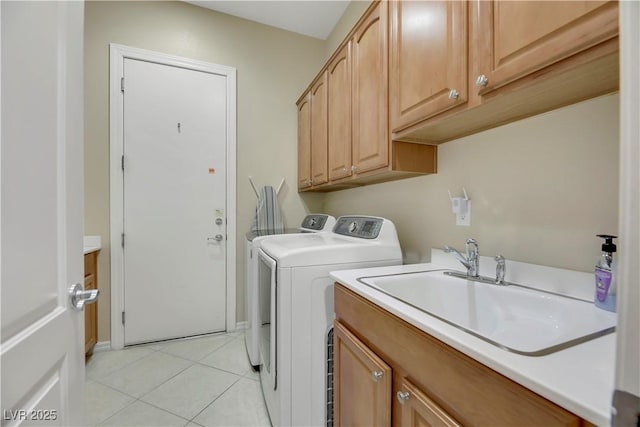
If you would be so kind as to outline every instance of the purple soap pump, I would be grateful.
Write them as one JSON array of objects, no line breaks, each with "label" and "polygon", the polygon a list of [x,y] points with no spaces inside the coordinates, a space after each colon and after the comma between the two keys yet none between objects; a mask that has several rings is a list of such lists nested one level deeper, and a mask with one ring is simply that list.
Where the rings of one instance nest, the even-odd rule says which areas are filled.
[{"label": "purple soap pump", "polygon": [[612,240],[618,236],[608,235],[596,235],[606,241],[602,245],[602,254],[597,263],[595,269],[595,298],[594,302],[597,307],[612,312],[616,312],[616,292],[617,270],[617,263],[614,257],[616,250],[616,246]]}]

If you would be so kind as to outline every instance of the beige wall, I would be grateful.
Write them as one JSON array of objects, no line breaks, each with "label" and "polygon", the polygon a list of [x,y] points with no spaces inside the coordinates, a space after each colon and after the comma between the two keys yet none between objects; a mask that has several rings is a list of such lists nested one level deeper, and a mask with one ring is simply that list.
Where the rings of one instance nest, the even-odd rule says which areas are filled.
[{"label": "beige wall", "polygon": [[[91,2],[85,4],[85,234],[102,236],[103,248],[99,257],[99,279],[101,294],[99,310],[99,341],[110,340],[109,179],[109,106],[108,91],[109,43],[116,43],[210,62],[237,68],[237,230],[237,283],[244,283],[243,235],[250,227],[256,199],[247,179],[252,174],[257,185],[278,185],[282,176],[287,180],[280,199],[287,225],[297,226],[306,212],[321,210],[322,196],[316,195],[298,196],[296,188],[297,176],[296,149],[297,123],[295,102],[322,64],[326,47],[322,41],[218,13],[180,2]],[[244,320],[244,293],[240,285],[237,290],[237,320]]]},{"label": "beige wall", "polygon": [[[463,249],[466,238],[473,237],[479,241],[481,254],[491,256],[502,253],[507,259],[590,272],[599,255],[600,240],[594,236],[599,233],[617,233],[618,195],[619,96],[615,94],[591,100],[440,145],[438,153],[438,174],[330,193],[326,196],[324,210],[333,215],[360,213],[383,216],[392,220],[397,227],[405,261],[411,263],[430,260],[430,248],[448,245]],[[471,227],[455,226],[455,217],[451,212],[447,191],[461,195],[464,186],[472,200]]]},{"label": "beige wall", "polygon": [[327,60],[330,57],[354,26],[355,24],[369,6],[371,4],[371,0],[352,0],[326,40],[325,47],[325,56]]}]

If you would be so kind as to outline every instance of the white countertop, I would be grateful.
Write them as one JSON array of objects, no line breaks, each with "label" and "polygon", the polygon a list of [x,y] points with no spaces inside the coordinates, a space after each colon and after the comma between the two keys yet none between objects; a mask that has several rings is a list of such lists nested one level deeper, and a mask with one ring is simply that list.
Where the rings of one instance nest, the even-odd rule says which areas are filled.
[{"label": "white countertop", "polygon": [[84,236],[84,242],[83,240],[84,248],[84,255],[97,251],[101,249],[101,236]]},{"label": "white countertop", "polygon": [[575,414],[596,425],[603,426],[610,424],[610,412],[612,395],[614,387],[615,334],[611,334],[544,356],[535,357],[519,355],[502,349],[469,334],[358,281],[358,277],[415,272],[443,268],[441,264],[426,263],[419,264],[339,271],[331,273],[331,277],[353,291],[434,337]]}]

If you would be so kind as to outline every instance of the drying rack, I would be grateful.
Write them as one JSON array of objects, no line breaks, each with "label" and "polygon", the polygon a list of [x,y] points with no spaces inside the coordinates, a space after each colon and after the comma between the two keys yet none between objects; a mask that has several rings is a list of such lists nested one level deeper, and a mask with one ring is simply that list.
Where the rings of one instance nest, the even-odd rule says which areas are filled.
[{"label": "drying rack", "polygon": [[[252,176],[248,176],[249,181],[257,198],[260,199],[259,194],[253,181]],[[276,195],[279,195],[281,189],[285,181],[285,180],[284,176],[281,181],[276,190]]]}]

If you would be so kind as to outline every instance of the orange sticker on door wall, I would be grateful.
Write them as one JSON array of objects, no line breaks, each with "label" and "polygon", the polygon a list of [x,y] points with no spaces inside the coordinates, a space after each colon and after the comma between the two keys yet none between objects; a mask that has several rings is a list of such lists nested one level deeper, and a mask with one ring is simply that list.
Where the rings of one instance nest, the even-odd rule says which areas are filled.
[{"label": "orange sticker on door wall", "polygon": [[215,168],[209,168],[208,170],[209,174],[215,174]]}]

